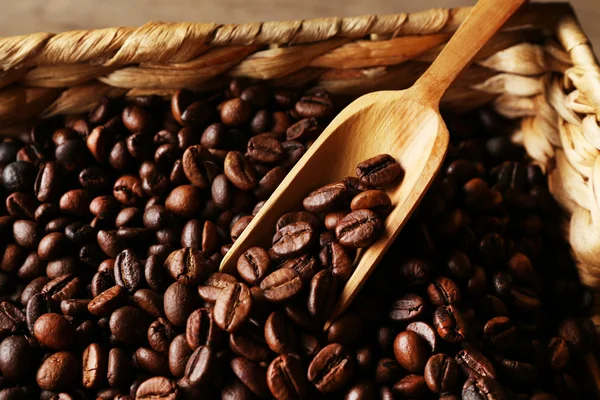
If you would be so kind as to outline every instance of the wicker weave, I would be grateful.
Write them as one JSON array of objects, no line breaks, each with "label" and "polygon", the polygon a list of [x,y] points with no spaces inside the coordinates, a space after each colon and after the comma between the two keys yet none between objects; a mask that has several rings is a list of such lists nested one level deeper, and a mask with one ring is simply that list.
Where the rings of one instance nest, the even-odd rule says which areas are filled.
[{"label": "wicker weave", "polygon": [[[89,110],[101,96],[133,96],[153,93],[167,96],[180,87],[208,90],[220,86],[228,76],[241,76],[269,80],[275,85],[288,86],[313,84],[330,92],[355,96],[373,90],[409,87],[427,67],[467,15],[470,8],[453,9],[434,9],[420,13],[228,25],[189,23],[150,23],[138,28],[115,28],[54,34],[42,33],[0,39],[0,131],[7,135],[23,132],[23,124],[39,116],[80,113]],[[471,67],[463,73],[444,98],[443,106],[460,110],[467,110],[492,102],[497,111],[506,116],[521,119],[521,127],[514,137],[547,172],[551,190],[568,214],[565,226],[583,282],[599,290],[596,299],[596,324],[600,325],[600,69],[588,41],[568,4],[528,4],[482,50]]]}]

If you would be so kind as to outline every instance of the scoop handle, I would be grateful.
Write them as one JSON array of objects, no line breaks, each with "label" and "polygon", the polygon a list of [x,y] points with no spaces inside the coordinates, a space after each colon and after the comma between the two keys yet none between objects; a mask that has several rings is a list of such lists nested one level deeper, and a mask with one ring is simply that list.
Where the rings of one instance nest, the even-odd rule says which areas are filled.
[{"label": "scoop handle", "polygon": [[449,41],[445,47],[432,64],[414,85],[429,96],[430,100],[438,104],[445,92],[458,75],[471,61],[483,46],[502,26],[526,0],[479,0],[468,16]]}]

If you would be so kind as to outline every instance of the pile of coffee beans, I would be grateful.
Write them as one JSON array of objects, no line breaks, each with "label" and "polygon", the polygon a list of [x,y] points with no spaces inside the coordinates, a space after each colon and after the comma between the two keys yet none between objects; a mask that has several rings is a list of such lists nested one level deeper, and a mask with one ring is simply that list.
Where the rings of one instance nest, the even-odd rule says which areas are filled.
[{"label": "pile of coffee beans", "polygon": [[[356,199],[356,209],[372,209],[379,219],[386,211],[385,195],[368,195],[380,184],[367,163],[356,178],[343,183],[354,200],[340,210],[317,209],[336,195],[337,186],[307,197],[304,207],[325,217],[313,222],[323,231],[309,254],[251,250],[234,275],[217,272],[219,262],[281,180],[339,109],[327,93],[306,94],[270,88],[262,83],[233,80],[225,91],[203,95],[181,89],[168,101],[155,97],[103,100],[90,114],[45,120],[18,140],[4,139],[0,144],[1,190],[6,200],[0,211],[0,399],[251,399],[255,398],[438,399],[593,399],[582,359],[598,350],[593,326],[587,318],[592,297],[581,286],[567,246],[560,233],[557,208],[549,194],[541,170],[529,162],[521,148],[511,143],[504,129],[510,124],[486,110],[461,117],[446,116],[453,140],[444,167],[410,222],[349,310],[323,332],[323,316],[335,290],[350,272],[340,268],[340,248],[352,260],[351,247],[366,246],[373,237],[335,232]],[[295,296],[282,295],[279,284],[290,282],[289,273],[305,272]],[[303,220],[290,213],[279,221],[283,229]]]}]

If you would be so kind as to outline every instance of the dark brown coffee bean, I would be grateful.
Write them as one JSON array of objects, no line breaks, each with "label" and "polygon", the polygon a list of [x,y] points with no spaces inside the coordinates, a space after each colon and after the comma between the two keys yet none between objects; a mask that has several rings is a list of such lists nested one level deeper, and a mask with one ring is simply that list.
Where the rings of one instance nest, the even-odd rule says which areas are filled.
[{"label": "dark brown coffee bean", "polygon": [[9,336],[0,343],[0,370],[2,373],[3,377],[17,381],[21,381],[25,379],[35,366],[33,350],[25,336],[18,336]]},{"label": "dark brown coffee bean", "polygon": [[225,102],[221,105],[220,114],[221,119],[222,123],[228,126],[239,126],[244,124],[250,119],[252,110],[250,104],[239,98],[235,98]]},{"label": "dark brown coffee bean", "polygon": [[361,317],[354,313],[345,313],[338,317],[332,322],[327,331],[327,339],[329,343],[339,343],[350,347],[354,347],[361,341],[364,331],[364,322]]},{"label": "dark brown coffee bean", "polygon": [[350,247],[359,248],[368,246],[378,238],[382,227],[382,223],[378,216],[372,210],[361,210],[353,211],[341,220],[336,227],[336,236],[341,245]]},{"label": "dark brown coffee bean", "polygon": [[104,380],[107,373],[108,358],[105,350],[97,343],[92,343],[84,350],[82,358],[82,379],[84,388],[88,389],[100,387]]},{"label": "dark brown coffee bean", "polygon": [[142,263],[131,249],[126,249],[116,256],[114,267],[114,273],[115,283],[120,286],[121,286],[131,293],[135,292],[141,285],[143,277],[142,276]]},{"label": "dark brown coffee bean", "polygon": [[88,305],[90,301],[89,299],[70,299],[61,301],[60,306],[61,312],[65,315],[72,317],[85,317],[89,316]]},{"label": "dark brown coffee bean", "polygon": [[214,319],[212,310],[207,308],[200,308],[191,313],[187,321],[185,335],[186,340],[190,348],[194,350],[201,346],[210,346],[215,345],[220,336],[220,331]]},{"label": "dark brown coffee bean", "polygon": [[201,298],[206,301],[213,303],[215,303],[222,289],[232,284],[236,284],[237,280],[231,275],[223,273],[217,272],[209,275],[206,280],[202,284],[198,286],[198,292]]},{"label": "dark brown coffee bean", "polygon": [[180,327],[184,327],[189,316],[194,310],[198,308],[199,303],[199,299],[194,288],[175,282],[168,287],[164,294],[164,309],[167,319],[174,325]]},{"label": "dark brown coffee bean", "polygon": [[452,343],[457,343],[463,341],[466,336],[466,327],[459,310],[454,306],[451,305],[447,306],[441,306],[436,309],[434,313],[434,324],[438,333],[442,339]]},{"label": "dark brown coffee bean", "polygon": [[252,247],[244,252],[237,261],[237,269],[240,276],[247,282],[252,285],[257,285],[267,273],[269,270],[270,262],[270,258],[266,250],[260,247]]},{"label": "dark brown coffee bean", "polygon": [[327,317],[335,304],[337,289],[336,281],[334,276],[329,270],[321,270],[311,279],[307,303],[307,308],[311,315],[320,318]]},{"label": "dark brown coffee bean", "polygon": [[312,278],[319,270],[318,262],[314,256],[310,254],[306,254],[304,255],[287,259],[281,264],[280,263],[280,268],[287,268],[292,269],[299,273],[301,278],[303,282],[308,283]]},{"label": "dark brown coffee bean", "polygon": [[265,323],[264,332],[264,337],[269,348],[276,353],[281,354],[285,354],[293,352],[295,350],[297,343],[297,337],[295,333],[294,328],[286,316],[282,312],[278,311],[270,314]]},{"label": "dark brown coffee bean", "polygon": [[30,249],[37,248],[42,236],[41,230],[40,230],[38,225],[34,221],[24,220],[19,220],[14,222],[13,227],[13,236],[14,240],[19,246]]},{"label": "dark brown coffee bean", "polygon": [[120,286],[116,285],[102,292],[89,302],[88,309],[91,314],[98,316],[108,316],[125,301],[125,289]]},{"label": "dark brown coffee bean", "polygon": [[277,256],[286,257],[293,257],[304,253],[317,243],[317,234],[313,226],[306,222],[296,222],[285,226],[276,232],[273,238],[273,244],[272,249]]},{"label": "dark brown coffee bean", "polygon": [[318,121],[316,118],[304,118],[293,124],[287,128],[286,133],[286,137],[287,141],[306,140],[311,139],[318,135],[320,129]]},{"label": "dark brown coffee bean", "polygon": [[290,168],[294,166],[300,159],[306,151],[306,147],[301,143],[295,140],[287,140],[282,142],[282,146],[284,151],[284,157],[280,164],[283,168]]},{"label": "dark brown coffee bean", "polygon": [[569,362],[570,358],[570,352],[569,347],[566,341],[559,337],[553,337],[549,342],[547,350],[548,358],[550,364],[552,368],[556,370],[560,370],[564,368]]},{"label": "dark brown coffee bean", "polygon": [[270,392],[266,380],[266,371],[258,365],[242,357],[238,357],[233,359],[230,364],[231,369],[239,380],[258,397],[268,397]]},{"label": "dark brown coffee bean", "polygon": [[287,174],[287,171],[282,167],[278,166],[271,169],[259,180],[257,185],[253,192],[255,196],[259,199],[268,199],[271,194],[276,190],[279,185],[283,180]]},{"label": "dark brown coffee bean", "polygon": [[116,180],[113,189],[113,195],[118,202],[126,206],[135,206],[141,204],[142,200],[145,196],[143,192],[142,183],[139,178],[131,175],[124,175]]},{"label": "dark brown coffee bean", "polygon": [[499,350],[505,350],[513,346],[516,342],[518,338],[518,332],[512,321],[505,317],[496,317],[489,320],[484,326],[483,335],[484,339],[496,349]]},{"label": "dark brown coffee bean", "polygon": [[160,318],[163,314],[163,300],[162,295],[149,289],[141,289],[134,292],[133,299],[139,308],[155,318]]},{"label": "dark brown coffee bean", "polygon": [[201,200],[202,196],[199,188],[192,185],[183,185],[177,187],[170,192],[165,202],[165,206],[169,212],[179,217],[186,218],[191,218],[201,209]]},{"label": "dark brown coffee bean", "polygon": [[409,374],[404,377],[393,386],[393,391],[397,394],[403,397],[408,398],[415,398],[427,392],[427,386],[424,377],[419,375]]},{"label": "dark brown coffee bean", "polygon": [[346,283],[350,278],[354,270],[353,262],[351,257],[347,250],[342,245],[336,241],[333,241],[321,247],[319,254],[319,259],[320,265],[324,268],[329,269],[340,284],[340,285]]},{"label": "dark brown coffee bean", "polygon": [[274,163],[280,160],[284,156],[284,151],[280,141],[266,134],[263,134],[252,137],[248,142],[247,151],[250,158],[256,161],[264,163]]},{"label": "dark brown coffee bean", "polygon": [[159,318],[150,324],[147,333],[147,337],[150,347],[157,352],[165,355],[168,351],[169,346],[171,342],[177,334],[175,328],[166,320],[162,318]]},{"label": "dark brown coffee bean", "polygon": [[252,166],[242,154],[236,151],[232,151],[228,153],[224,163],[224,173],[232,184],[240,190],[247,191],[254,189],[258,181],[254,170]]},{"label": "dark brown coffee bean", "polygon": [[260,285],[260,287],[267,299],[272,302],[284,302],[292,298],[302,290],[302,279],[299,273],[294,270],[287,268],[281,268],[271,273],[271,274],[264,278]]},{"label": "dark brown coffee bean", "polygon": [[290,212],[285,214],[278,219],[276,226],[277,231],[281,230],[285,226],[298,222],[305,222],[310,224],[316,229],[320,228],[321,223],[317,215],[310,212],[304,211],[300,211],[298,212]]},{"label": "dark brown coffee bean", "polygon": [[416,321],[407,325],[406,330],[411,331],[415,333],[425,340],[429,345],[431,352],[435,352],[437,347],[437,338],[436,333],[433,327],[427,323],[420,321]]},{"label": "dark brown coffee bean", "polygon": [[414,332],[410,331],[403,331],[397,335],[394,344],[394,354],[399,364],[410,373],[422,373],[430,355],[427,342]]},{"label": "dark brown coffee bean", "polygon": [[189,347],[183,334],[181,334],[174,338],[170,345],[168,355],[168,359],[169,369],[172,374],[176,377],[183,377],[186,365],[190,355],[192,354],[193,350]]},{"label": "dark brown coffee bean", "polygon": [[41,292],[43,287],[49,280],[46,276],[41,276],[31,280],[27,286],[24,289],[21,295],[21,304],[26,307],[30,299],[35,295]]},{"label": "dark brown coffee bean", "polygon": [[133,345],[138,343],[140,338],[145,337],[150,323],[149,318],[139,309],[129,306],[125,306],[116,310],[111,314],[109,322],[110,331],[111,333],[117,341]]},{"label": "dark brown coffee bean", "polygon": [[481,353],[470,346],[466,346],[458,352],[455,358],[462,370],[464,374],[471,378],[496,378],[496,372],[490,361]]},{"label": "dark brown coffee bean", "polygon": [[301,116],[306,118],[309,117],[319,118],[324,117],[330,115],[333,111],[333,105],[331,101],[328,97],[323,97],[314,95],[316,96],[303,96],[295,105],[295,111]]},{"label": "dark brown coffee bean", "polygon": [[473,268],[469,259],[467,255],[463,252],[459,250],[455,250],[450,256],[448,260],[448,268],[452,275],[459,279],[466,279],[470,278],[473,274]]},{"label": "dark brown coffee bean", "polygon": [[43,390],[58,392],[63,390],[72,388],[79,375],[80,362],[77,356],[71,352],[60,351],[52,354],[48,357],[44,359],[39,368],[36,375],[36,381],[39,387]]},{"label": "dark brown coffee bean", "polygon": [[233,224],[230,231],[230,236],[232,241],[235,242],[243,232],[253,219],[253,216],[249,215],[240,218],[236,221]]},{"label": "dark brown coffee bean", "polygon": [[129,383],[131,374],[132,367],[128,356],[124,350],[120,348],[113,348],[109,350],[107,365],[107,381],[111,387],[121,387]]},{"label": "dark brown coffee bean", "polygon": [[75,297],[75,296],[80,289],[81,283],[79,278],[68,275],[62,275],[55,278],[46,284],[42,289],[41,294],[57,302]]},{"label": "dark brown coffee bean", "polygon": [[55,162],[46,162],[41,165],[34,183],[34,192],[37,198],[41,202],[55,201],[58,197],[60,188],[60,183],[58,167]]},{"label": "dark brown coffee bean", "polygon": [[375,375],[375,379],[378,384],[383,384],[397,381],[401,375],[402,371],[400,365],[394,359],[388,358],[382,358],[377,363]]},{"label": "dark brown coffee bean", "polygon": [[390,213],[393,207],[390,197],[384,192],[380,190],[367,190],[356,195],[352,200],[350,204],[350,207],[352,211],[363,209],[370,209],[382,217],[383,217]]},{"label": "dark brown coffee bean", "polygon": [[0,262],[0,270],[7,272],[11,272],[17,270],[22,263],[25,258],[27,253],[25,249],[13,243],[8,243],[3,249]]},{"label": "dark brown coffee bean", "polygon": [[396,179],[397,177],[402,175],[402,167],[397,163],[393,157],[387,154],[381,154],[358,164],[356,170],[357,177],[364,183],[373,187],[376,186],[382,186],[390,183]]},{"label": "dark brown coffee bean", "polygon": [[310,364],[308,370],[308,379],[321,393],[331,393],[338,390],[348,382],[353,373],[354,367],[352,359],[348,351],[342,345],[333,343],[323,348],[315,357]]},{"label": "dark brown coffee bean", "polygon": [[503,390],[500,385],[495,379],[487,377],[480,377],[478,378],[471,378],[465,382],[462,391],[462,399],[467,400],[482,400],[486,399],[495,400],[503,400],[507,398]]},{"label": "dark brown coffee bean", "polygon": [[212,268],[210,262],[206,259],[201,251],[191,248],[183,248],[170,254],[164,264],[173,278],[185,285],[191,285],[196,284],[204,277],[208,275]]},{"label": "dark brown coffee bean", "polygon": [[390,319],[397,322],[409,322],[418,318],[424,313],[426,308],[424,300],[419,296],[415,294],[409,294],[400,298],[393,302],[388,314]]},{"label": "dark brown coffee bean", "polygon": [[459,288],[454,281],[442,276],[440,276],[431,282],[427,287],[427,291],[430,301],[433,306],[452,305],[460,306],[461,300],[461,294]]},{"label": "dark brown coffee bean", "polygon": [[454,359],[445,354],[440,353],[433,356],[429,359],[425,367],[424,378],[427,385],[433,392],[438,393],[446,392],[453,389],[459,377],[459,370],[458,365]]},{"label": "dark brown coffee bean", "polygon": [[195,145],[187,148],[183,155],[182,160],[183,168],[185,175],[192,184],[202,189],[209,187],[212,181],[218,174],[218,166],[212,162],[212,157],[208,151],[208,150],[199,145]]},{"label": "dark brown coffee bean", "polygon": [[31,193],[18,192],[14,192],[7,197],[5,203],[6,209],[11,216],[18,218],[26,218],[31,220],[35,219],[35,212],[39,204],[35,197]]},{"label": "dark brown coffee bean", "polygon": [[216,301],[213,313],[215,321],[220,328],[230,333],[239,330],[249,317],[252,303],[252,298],[249,290],[245,284],[241,283],[235,283],[227,286],[223,288]]},{"label": "dark brown coffee bean", "polygon": [[210,379],[213,366],[216,356],[215,351],[209,346],[200,346],[192,353],[187,362],[184,375],[187,380],[194,386],[199,386],[205,384]]},{"label": "dark brown coffee bean", "polygon": [[135,364],[142,370],[147,372],[152,375],[156,375],[163,376],[168,374],[168,369],[167,360],[165,356],[153,350],[143,347],[139,347],[134,354]]},{"label": "dark brown coffee bean", "polygon": [[251,361],[259,363],[267,362],[272,358],[273,354],[267,345],[266,345],[263,333],[259,326],[256,326],[251,323],[244,329],[238,333],[234,333],[229,336],[229,348],[236,354],[246,358]]},{"label": "dark brown coffee bean", "polygon": [[179,390],[176,384],[167,378],[158,376],[144,381],[139,387],[136,392],[136,399],[141,400],[175,400],[178,398]]},{"label": "dark brown coffee bean", "polygon": [[271,362],[267,371],[267,383],[273,397],[278,400],[298,400],[302,399],[306,396],[307,388],[307,382],[301,362],[293,356],[285,355],[280,355]]},{"label": "dark brown coffee bean", "polygon": [[308,194],[308,195],[303,201],[303,205],[306,210],[312,212],[328,212],[337,207],[347,198],[347,190],[345,184],[343,183],[335,183],[324,186]]},{"label": "dark brown coffee bean", "polygon": [[337,225],[348,213],[344,211],[336,211],[328,213],[325,217],[325,227],[329,230],[334,230]]}]

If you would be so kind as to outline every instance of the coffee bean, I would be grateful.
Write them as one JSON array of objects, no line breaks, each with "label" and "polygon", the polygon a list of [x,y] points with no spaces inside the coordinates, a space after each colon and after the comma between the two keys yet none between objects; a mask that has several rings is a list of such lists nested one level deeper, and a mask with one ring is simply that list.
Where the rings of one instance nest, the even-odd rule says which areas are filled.
[{"label": "coffee bean", "polygon": [[339,222],[335,229],[336,235],[340,243],[345,246],[357,248],[366,247],[375,241],[379,235],[382,227],[382,223],[378,216],[372,211],[364,209],[351,212]]},{"label": "coffee bean", "polygon": [[404,377],[396,383],[393,387],[393,391],[401,396],[408,398],[412,398],[417,397],[427,392],[427,386],[424,377],[419,375],[409,374]]},{"label": "coffee bean", "polygon": [[38,225],[35,222],[26,220],[19,220],[14,222],[13,227],[13,237],[16,243],[20,246],[26,248],[37,248],[38,244],[42,237],[42,235]]},{"label": "coffee bean", "polygon": [[554,369],[559,370],[565,367],[569,363],[570,357],[570,351],[567,342],[563,339],[559,337],[553,337],[549,342],[547,351],[550,364]]},{"label": "coffee bean", "polygon": [[252,166],[242,154],[236,151],[230,151],[227,155],[224,162],[224,173],[232,184],[239,189],[245,191],[251,190],[256,186],[257,182],[256,174]]},{"label": "coffee bean", "polygon": [[204,256],[202,252],[198,250],[190,248],[184,248],[171,253],[164,264],[173,278],[185,285],[190,285],[197,284],[203,277],[207,276],[211,269],[211,266],[209,262]]},{"label": "coffee bean", "polygon": [[435,331],[433,327],[427,323],[420,321],[416,321],[407,325],[406,328],[407,331],[412,331],[418,335],[428,343],[431,351],[435,353],[437,346],[437,337]]},{"label": "coffee bean", "polygon": [[343,345],[355,347],[361,340],[364,332],[363,320],[357,314],[351,313],[347,313],[338,317],[332,322],[327,331],[327,338],[328,342],[333,343],[335,342]]},{"label": "coffee bean", "polygon": [[283,167],[278,166],[271,169],[259,180],[257,185],[253,192],[255,196],[259,199],[268,199],[270,196],[277,188],[286,176],[287,172]]},{"label": "coffee bean", "polygon": [[72,298],[76,295],[80,288],[80,279],[69,275],[62,275],[47,283],[42,289],[41,294],[57,302],[63,300]]},{"label": "coffee bean", "polygon": [[54,350],[67,350],[71,345],[74,338],[74,331],[72,326],[68,320],[60,314],[48,313],[40,316],[35,323],[33,331],[35,336],[42,345]]},{"label": "coffee bean", "polygon": [[114,273],[115,283],[120,286],[121,286],[131,293],[135,292],[140,286],[142,282],[142,266],[140,261],[131,249],[126,249],[116,256],[114,268]]},{"label": "coffee bean", "polygon": [[184,153],[182,159],[183,168],[185,175],[192,184],[200,188],[205,188],[209,187],[212,181],[218,174],[218,166],[212,162],[212,157],[208,151],[208,150],[199,145],[187,147]]},{"label": "coffee bean", "polygon": [[125,291],[122,286],[115,285],[99,294],[90,301],[88,305],[88,309],[91,314],[98,316],[108,316],[125,301]]},{"label": "coffee bean", "polygon": [[229,285],[222,289],[216,301],[213,314],[215,321],[220,328],[230,333],[238,330],[246,321],[249,315],[252,303],[252,298],[249,290],[245,284],[241,283],[237,283]]},{"label": "coffee bean", "polygon": [[337,207],[347,198],[347,190],[345,185],[342,181],[342,183],[329,184],[318,189],[310,193],[303,201],[303,205],[306,210],[312,212],[328,212]]},{"label": "coffee bean", "polygon": [[229,338],[229,348],[236,354],[246,358],[251,361],[259,363],[268,362],[272,357],[272,353],[267,345],[266,345],[262,330],[257,326],[250,324],[240,332],[231,334]]},{"label": "coffee bean", "polygon": [[60,351],[52,354],[43,360],[36,374],[36,381],[39,387],[43,390],[58,392],[67,389],[72,388],[79,375],[78,371],[80,363],[76,355],[71,352]]},{"label": "coffee bean", "polygon": [[403,331],[397,335],[394,344],[394,355],[399,364],[410,373],[422,373],[429,357],[429,349],[426,341],[422,339],[419,335],[411,331]]},{"label": "coffee bean", "polygon": [[383,217],[390,213],[393,207],[390,197],[383,191],[379,190],[368,190],[360,193],[355,196],[350,203],[350,207],[352,211],[363,209],[369,209],[375,212],[381,217]]},{"label": "coffee bean", "polygon": [[320,129],[318,120],[315,118],[304,118],[293,124],[287,128],[286,133],[286,137],[287,141],[306,140],[311,139],[318,135]]},{"label": "coffee bean", "polygon": [[398,176],[402,175],[402,167],[395,161],[393,157],[387,154],[381,154],[358,164],[356,169],[356,173],[361,182],[371,186],[382,186],[390,183],[395,180]]},{"label": "coffee bean", "polygon": [[153,317],[158,318],[163,315],[163,299],[161,295],[151,290],[147,289],[140,289],[135,292],[133,296],[134,301],[140,309],[144,311]]},{"label": "coffee bean", "polygon": [[216,343],[220,336],[220,330],[216,324],[212,311],[206,308],[200,308],[191,313],[187,321],[185,335],[186,340],[189,347],[194,350],[202,346],[210,346]]},{"label": "coffee bean", "polygon": [[109,323],[110,331],[117,341],[132,345],[138,343],[140,337],[145,337],[150,323],[149,319],[143,312],[136,308],[129,306],[124,306],[112,312]]},{"label": "coffee bean", "polygon": [[34,165],[28,162],[22,161],[14,161],[3,168],[2,173],[2,181],[6,190],[10,192],[25,191],[31,190],[36,176],[36,170]]},{"label": "coffee bean", "polygon": [[156,376],[163,376],[168,374],[168,369],[167,360],[165,356],[153,350],[144,347],[140,347],[135,351],[134,358],[136,364],[141,370],[145,371],[150,374]]},{"label": "coffee bean", "polygon": [[321,270],[311,280],[307,304],[308,311],[315,317],[323,318],[329,315],[334,305],[336,297],[337,287],[335,278],[332,273],[326,270]]},{"label": "coffee bean", "polygon": [[272,249],[277,256],[286,257],[291,257],[300,255],[310,249],[317,242],[317,235],[313,226],[306,222],[296,222],[285,226],[277,231],[273,238],[273,244]]},{"label": "coffee bean", "polygon": [[179,217],[186,218],[190,218],[200,210],[201,204],[201,194],[200,189],[192,185],[183,185],[177,187],[170,192],[165,202],[165,206],[169,212]]},{"label": "coffee bean", "polygon": [[267,371],[267,384],[274,398],[278,400],[291,399],[301,399],[305,397],[307,390],[307,384],[301,362],[297,359],[288,355],[280,355],[271,362]]},{"label": "coffee bean", "polygon": [[108,354],[107,365],[107,380],[110,386],[115,387],[121,387],[128,383],[131,375],[131,367],[129,359],[125,351],[120,348],[111,348]]},{"label": "coffee bean", "polygon": [[462,399],[469,400],[492,399],[497,399],[499,400],[507,398],[499,384],[495,379],[487,377],[481,377],[477,378],[471,378],[467,381],[465,383],[462,390]]},{"label": "coffee bean", "polygon": [[207,279],[203,283],[203,285],[198,286],[198,292],[201,298],[206,301],[213,303],[215,303],[221,291],[226,287],[232,284],[236,284],[237,280],[231,275],[223,273],[216,272],[209,275]]},{"label": "coffee bean", "polygon": [[319,270],[318,262],[314,256],[310,254],[307,254],[296,257],[287,259],[281,264],[280,263],[280,268],[287,268],[292,269],[300,274],[301,279],[304,283],[308,283],[312,278]]},{"label": "coffee bean", "polygon": [[419,318],[425,311],[425,305],[424,301],[420,296],[413,294],[408,294],[394,301],[389,312],[389,317],[392,321],[401,322],[408,322]]},{"label": "coffee bean", "polygon": [[47,277],[41,276],[30,281],[30,282],[24,289],[21,296],[21,303],[23,306],[27,306],[27,304],[32,297],[37,294],[40,293],[43,287],[49,280]]},{"label": "coffee bean", "polygon": [[215,353],[210,346],[201,346],[194,351],[189,358],[185,370],[185,377],[193,386],[199,386],[207,382],[210,377],[212,368],[216,357]]},{"label": "coffee bean", "polygon": [[188,317],[194,310],[198,308],[199,300],[195,290],[176,281],[167,288],[164,294],[164,311],[167,318],[173,325],[180,327],[184,327]]},{"label": "coffee bean", "polygon": [[507,317],[496,317],[489,320],[484,327],[484,339],[490,343],[495,348],[499,350],[505,350],[513,346],[516,342],[518,333],[513,323]]},{"label": "coffee bean", "polygon": [[46,202],[56,200],[59,194],[60,186],[60,181],[58,177],[59,172],[58,167],[55,162],[46,162],[41,165],[34,183],[34,192],[37,198],[41,202]]},{"label": "coffee bean", "polygon": [[336,241],[333,241],[321,247],[321,251],[319,253],[319,259],[320,265],[324,268],[329,269],[336,279],[341,284],[346,283],[350,278],[354,271],[353,260],[348,252],[341,244]]},{"label": "coffee bean", "polygon": [[323,348],[315,357],[310,364],[308,370],[308,380],[322,393],[331,393],[336,391],[346,384],[352,375],[354,368],[353,362],[347,349],[339,344],[333,343]]},{"label": "coffee bean", "polygon": [[186,365],[189,357],[193,351],[187,344],[186,339],[184,335],[179,335],[174,338],[169,347],[168,356],[169,371],[176,377],[183,377]]},{"label": "coffee bean", "polygon": [[290,212],[283,215],[278,219],[276,226],[277,231],[281,230],[285,226],[298,222],[304,222],[308,223],[317,229],[321,226],[321,222],[316,214],[310,212],[304,211],[300,211],[298,212]]},{"label": "coffee bean", "polygon": [[9,336],[0,343],[0,370],[2,373],[3,377],[13,380],[23,380],[31,371],[35,364],[33,354],[33,350],[25,336],[18,336]]},{"label": "coffee bean", "polygon": [[177,385],[172,381],[164,377],[153,377],[143,382],[136,391],[136,399],[143,400],[177,400],[179,392]]},{"label": "coffee bean", "polygon": [[494,368],[490,361],[481,353],[470,346],[464,348],[458,352],[455,358],[462,370],[464,374],[472,378],[478,378],[482,377],[487,378],[496,378],[496,373]]},{"label": "coffee bean", "polygon": [[302,280],[300,274],[294,270],[289,268],[281,268],[271,273],[271,274],[264,278],[260,285],[260,287],[266,297],[269,301],[278,303],[287,301],[295,296],[302,288]]},{"label": "coffee bean", "polygon": [[433,306],[452,305],[460,305],[461,301],[461,295],[459,287],[454,283],[455,282],[445,277],[441,276],[431,282],[427,288],[427,292],[429,296],[430,301]]},{"label": "coffee bean", "polygon": [[270,257],[265,249],[258,247],[252,247],[244,252],[237,261],[237,269],[240,276],[250,284],[257,285],[268,272],[270,264]]},{"label": "coffee bean", "polygon": [[35,212],[38,206],[38,203],[36,199],[33,195],[29,193],[19,192],[14,192],[7,197],[5,203],[6,209],[11,216],[18,218],[26,218],[31,220],[35,219]]},{"label": "coffee bean", "polygon": [[466,327],[459,310],[455,308],[455,306],[450,305],[448,306],[439,306],[434,312],[434,324],[439,335],[446,341],[453,343],[462,342],[466,336]]},{"label": "coffee bean", "polygon": [[272,351],[279,354],[285,354],[293,352],[296,346],[297,337],[294,331],[292,324],[282,312],[274,312],[270,314],[265,323],[264,332],[264,336],[267,344]]},{"label": "coffee bean", "polygon": [[222,104],[220,112],[220,115],[222,123],[229,126],[239,126],[245,124],[249,119],[251,115],[251,107],[248,103],[238,97],[233,99],[229,100]]},{"label": "coffee bean", "polygon": [[83,381],[83,386],[88,389],[93,388],[98,388],[102,383],[107,372],[108,359],[105,350],[97,343],[92,343],[84,350],[82,359],[83,373],[82,371]]},{"label": "coffee bean", "polygon": [[230,364],[232,370],[238,379],[258,397],[268,397],[270,392],[266,380],[266,373],[264,369],[258,365],[241,357],[233,359]]},{"label": "coffee bean", "polygon": [[158,318],[157,320],[151,323],[148,329],[147,334],[147,338],[151,348],[157,352],[163,354],[167,354],[169,346],[172,341],[177,334],[175,328],[166,320],[162,318]]},{"label": "coffee bean", "polygon": [[266,163],[274,163],[278,161],[283,157],[284,153],[283,147],[278,140],[267,135],[258,135],[253,137],[248,141],[247,150],[250,158],[256,161]]},{"label": "coffee bean", "polygon": [[402,373],[400,366],[394,359],[388,358],[383,358],[378,361],[376,368],[375,379],[378,384],[383,384],[396,381],[398,380]]},{"label": "coffee bean", "polygon": [[425,367],[424,378],[427,385],[433,392],[438,393],[446,392],[452,390],[458,380],[459,374],[459,370],[458,365],[454,359],[445,354],[441,353],[430,357]]}]

